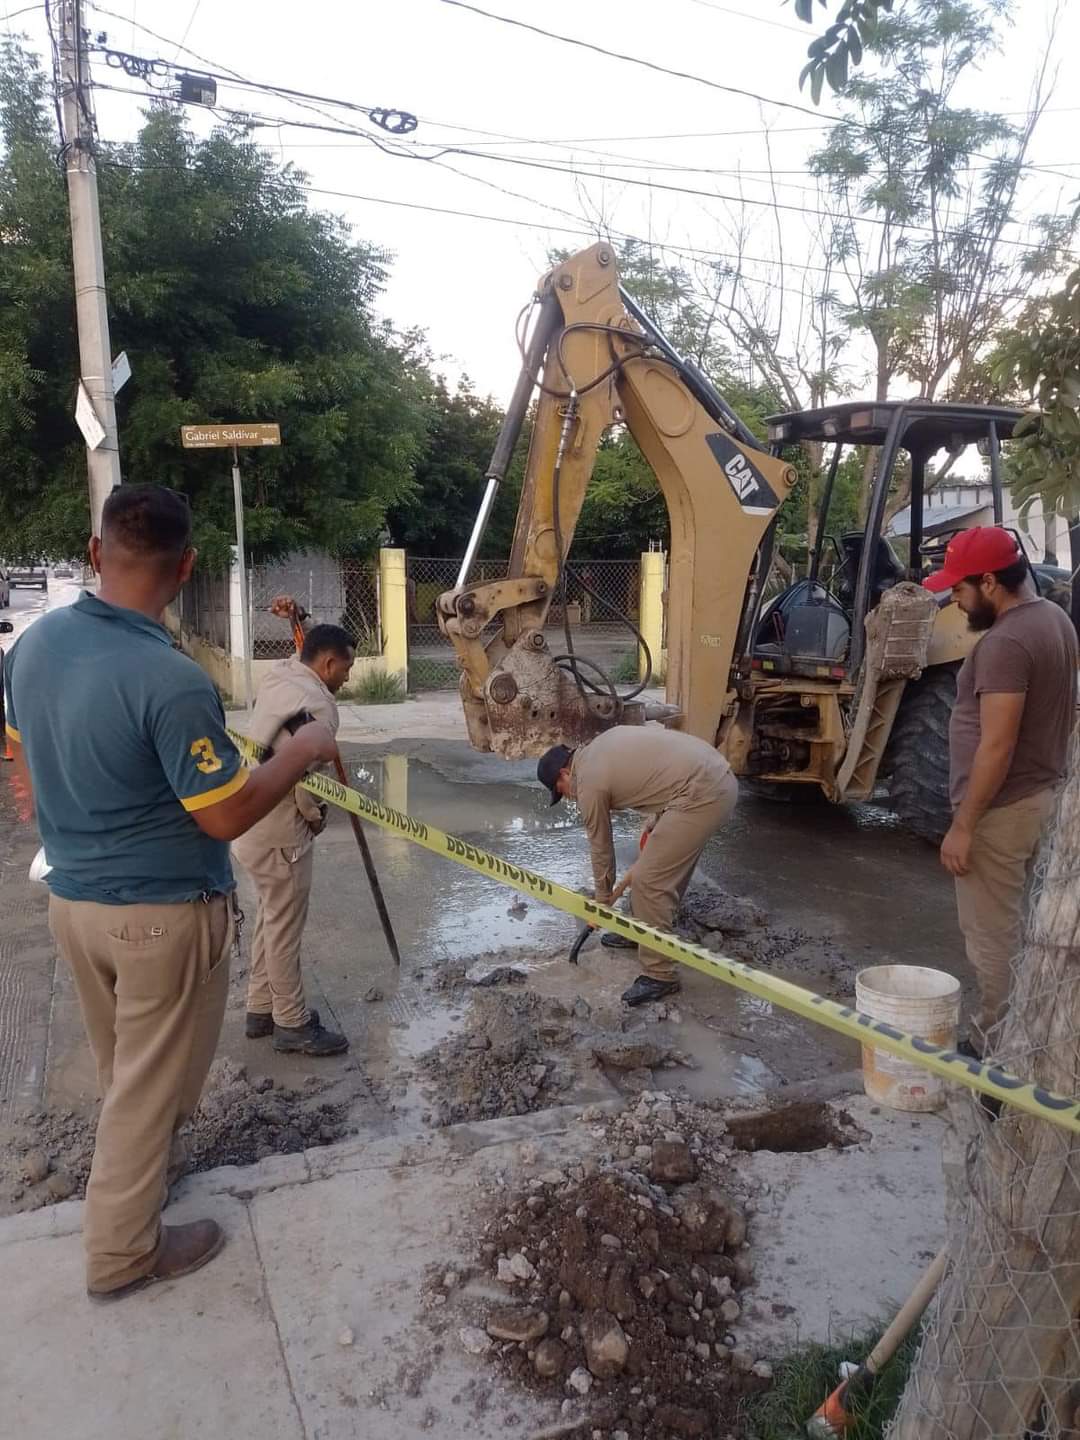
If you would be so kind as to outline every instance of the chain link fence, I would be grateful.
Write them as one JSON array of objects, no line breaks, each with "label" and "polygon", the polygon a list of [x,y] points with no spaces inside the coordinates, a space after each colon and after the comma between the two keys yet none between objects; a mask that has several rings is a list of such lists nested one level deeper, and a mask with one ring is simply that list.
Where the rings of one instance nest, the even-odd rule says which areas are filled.
[{"label": "chain link fence", "polygon": [[[950,1203],[947,1272],[925,1323],[922,1342],[889,1437],[894,1440],[1075,1440],[1080,1436],[1080,1136],[1055,1124],[1006,1109],[997,1120],[967,1094],[951,1099],[946,1164]],[[1014,967],[1009,1014],[990,1036],[991,1058],[1021,1077],[1062,1095],[1077,1096],[1080,1085],[1080,739],[1074,736],[1069,774],[1037,866],[1024,946]]]},{"label": "chain link fence", "polygon": [[249,574],[249,585],[253,659],[282,658],[294,652],[290,626],[268,612],[274,597],[289,593],[309,615],[311,625],[327,623],[342,626],[352,637],[358,657],[381,654],[378,568],[374,562],[357,559],[339,559],[325,554],[298,555],[283,561],[253,567]]},{"label": "chain link fence", "polygon": [[[637,644],[632,632],[617,618],[621,613],[637,624],[640,600],[640,562],[636,560],[583,560],[572,563],[567,575],[566,608],[575,653],[599,666],[614,679],[624,683],[637,677]],[[457,688],[460,673],[453,648],[437,626],[435,607],[438,595],[455,587],[461,558],[437,558],[409,555],[407,561],[410,690]],[[550,649],[559,654],[566,649],[561,595],[552,599],[546,627]],[[470,574],[470,583],[479,584],[502,578],[506,572],[506,562],[477,560]]]},{"label": "chain link fence", "polygon": [[[356,559],[341,559],[317,553],[298,555],[279,562],[251,567],[247,576],[253,659],[283,658],[293,653],[293,641],[289,625],[268,612],[271,602],[278,595],[289,594],[309,613],[313,624],[330,623],[343,626],[353,638],[358,655],[375,655],[381,653],[378,569],[375,562]],[[177,599],[181,628],[229,654],[232,650],[231,619],[232,598],[229,574],[196,571]]]}]

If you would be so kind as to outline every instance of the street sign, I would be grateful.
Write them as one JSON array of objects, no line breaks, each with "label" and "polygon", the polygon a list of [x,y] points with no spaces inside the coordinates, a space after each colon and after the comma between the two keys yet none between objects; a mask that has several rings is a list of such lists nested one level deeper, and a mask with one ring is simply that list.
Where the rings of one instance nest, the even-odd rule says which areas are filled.
[{"label": "street sign", "polygon": [[114,360],[112,364],[112,378],[114,395],[119,392],[131,376],[131,366],[126,351],[122,351]]},{"label": "street sign", "polygon": [[181,427],[182,448],[230,448],[238,446],[280,446],[280,426],[276,423],[227,423],[206,425],[189,425]]},{"label": "street sign", "polygon": [[102,425],[94,409],[93,404],[81,380],[78,387],[75,418],[89,449],[94,450],[100,446],[106,435],[106,430]]}]

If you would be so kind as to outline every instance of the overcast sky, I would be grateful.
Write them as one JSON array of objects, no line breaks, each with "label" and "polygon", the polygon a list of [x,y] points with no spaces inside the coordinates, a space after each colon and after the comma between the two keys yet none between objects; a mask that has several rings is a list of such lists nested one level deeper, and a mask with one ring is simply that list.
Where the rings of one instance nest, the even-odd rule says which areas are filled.
[{"label": "overcast sky", "polygon": [[[436,164],[386,154],[365,141],[288,126],[256,132],[274,152],[304,168],[313,186],[367,199],[312,195],[312,203],[341,213],[359,236],[393,252],[391,280],[380,307],[399,327],[422,326],[449,376],[467,373],[479,388],[506,400],[518,366],[512,326],[554,246],[586,246],[598,214],[614,229],[671,246],[723,250],[729,246],[733,210],[724,195],[769,200],[769,151],[781,204],[813,206],[806,157],[827,132],[835,104],[827,94],[815,115],[665,76],[540,37],[436,0],[304,0],[111,0],[118,19],[87,0],[87,23],[108,33],[108,46],[200,68],[194,54],[248,78],[373,106],[402,107],[421,118],[412,140],[484,152],[482,156],[443,155]],[[482,8],[796,106],[813,107],[797,80],[811,32],[778,0],[585,1],[477,0]],[[1007,33],[1002,53],[967,81],[963,101],[1019,113],[1028,107],[1032,74],[1045,52],[1052,0],[1016,0],[1024,22]],[[1080,176],[1076,131],[1080,36],[1077,0],[1063,0],[1053,55],[1060,71],[1056,90],[1030,159]],[[219,84],[219,104],[265,116],[357,125],[380,137],[358,114],[315,115],[281,99]],[[138,130],[140,101],[98,90],[96,103],[102,139],[127,140]],[[1023,195],[1026,211],[1063,209],[1080,187],[1057,176],[1032,174]],[[46,55],[45,21],[38,11],[13,18],[23,0],[0,0],[0,27],[27,34]],[[746,250],[767,260],[776,253],[775,216],[766,205],[748,206],[757,227]],[[809,251],[814,218],[790,210],[782,215],[787,252]],[[506,158],[603,173],[601,179],[541,171]],[[400,207],[378,201],[472,212],[512,224]],[[98,60],[95,79],[139,88]],[[195,130],[208,131],[214,118],[189,106]],[[776,278],[768,263],[754,262],[747,273]],[[671,193],[661,184],[698,188],[704,196]]]}]

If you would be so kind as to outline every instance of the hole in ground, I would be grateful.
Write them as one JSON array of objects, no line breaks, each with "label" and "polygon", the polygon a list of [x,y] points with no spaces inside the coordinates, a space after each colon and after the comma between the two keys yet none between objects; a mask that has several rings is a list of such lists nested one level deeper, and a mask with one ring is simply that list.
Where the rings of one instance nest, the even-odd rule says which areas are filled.
[{"label": "hole in ground", "polygon": [[736,1149],[749,1152],[761,1150],[785,1153],[802,1153],[827,1148],[843,1148],[857,1143],[861,1136],[846,1112],[835,1114],[822,1102],[795,1102],[770,1111],[726,1118],[727,1127]]}]

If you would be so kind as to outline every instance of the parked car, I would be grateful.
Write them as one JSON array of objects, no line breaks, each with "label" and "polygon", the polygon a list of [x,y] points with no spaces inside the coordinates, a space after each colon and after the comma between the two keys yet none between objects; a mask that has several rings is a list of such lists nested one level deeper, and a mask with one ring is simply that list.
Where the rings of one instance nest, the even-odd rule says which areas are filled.
[{"label": "parked car", "polygon": [[54,567],[53,574],[55,578],[72,579],[74,574],[73,568],[69,562],[61,562]]},{"label": "parked car", "polygon": [[10,604],[10,582],[7,570],[2,566],[0,566],[0,608],[7,608]]},{"label": "parked car", "polygon": [[48,590],[48,575],[44,566],[40,564],[31,564],[27,565],[11,565],[8,572],[10,588],[40,588],[43,592]]}]

